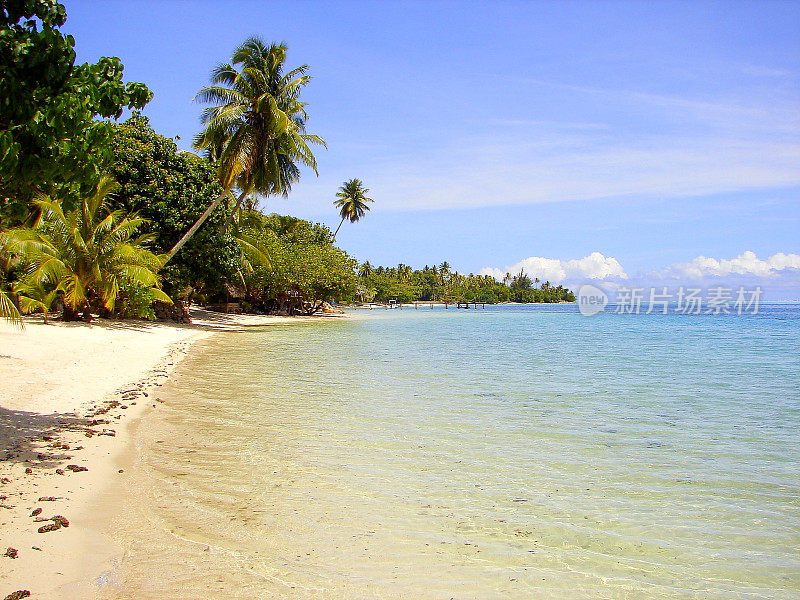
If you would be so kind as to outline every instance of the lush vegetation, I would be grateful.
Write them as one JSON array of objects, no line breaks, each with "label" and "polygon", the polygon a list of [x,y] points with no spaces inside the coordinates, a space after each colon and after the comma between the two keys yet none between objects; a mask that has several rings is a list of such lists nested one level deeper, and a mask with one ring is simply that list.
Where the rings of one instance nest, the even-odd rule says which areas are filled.
[{"label": "lush vegetation", "polygon": [[[196,99],[207,105],[202,111],[203,128],[192,144],[197,153],[181,151],[173,140],[157,133],[139,112],[153,96],[144,84],[123,82],[123,66],[117,58],[102,58],[95,64],[75,64],[75,39],[60,32],[67,11],[54,0],[2,0],[0,7],[0,315],[20,325],[22,312],[59,313],[66,320],[99,316],[187,319],[186,304],[193,301],[264,312],[313,313],[329,302],[416,300],[554,302],[574,299],[568,290],[531,280],[523,272],[499,282],[490,277],[453,273],[447,263],[419,270],[361,265],[333,244],[344,220],[354,223],[365,217],[372,201],[361,179],[346,180],[332,198],[341,219],[335,232],[322,225],[259,211],[258,197],[288,196],[304,167],[316,173],[318,165],[311,147],[326,145],[323,139],[306,131],[309,115],[301,94],[310,81],[309,66],[287,67],[288,47],[251,37],[235,48],[230,59],[212,70],[210,84],[200,90]],[[124,109],[134,110],[130,119],[118,121]]]},{"label": "lush vegetation", "polygon": [[196,231],[219,203],[237,189],[239,193],[234,212],[238,211],[245,199],[254,194],[288,196],[292,186],[300,177],[299,163],[317,171],[317,162],[308,144],[326,145],[319,136],[306,133],[306,104],[300,100],[300,92],[310,81],[307,64],[284,73],[287,48],[282,44],[265,45],[259,38],[251,37],[235,50],[230,62],[218,65],[212,72],[212,85],[202,89],[197,98],[213,105],[203,111],[202,119],[206,127],[194,140],[195,149],[204,151],[208,160],[215,165],[218,178],[224,190],[168,254],[169,260]]},{"label": "lush vegetation", "polygon": [[80,311],[86,319],[93,309],[104,315],[112,314],[119,300],[133,299],[126,305],[132,316],[147,317],[153,300],[171,303],[171,299],[160,288],[158,271],[162,265],[162,260],[147,248],[152,235],[137,235],[144,220],[108,207],[107,198],[117,185],[109,176],[103,176],[93,195],[82,200],[74,210],[64,212],[62,202],[48,198],[36,200],[40,216],[34,226],[15,228],[4,235],[6,252],[19,257],[16,267],[19,277],[15,287],[23,310],[40,309],[46,314],[55,303],[61,306],[65,320],[76,320]]},{"label": "lush vegetation", "polygon": [[124,108],[142,108],[153,96],[144,84],[122,82],[123,66],[117,58],[102,58],[95,64],[75,64],[74,39],[58,30],[67,17],[64,7],[55,2],[46,0],[4,0],[0,12],[0,227],[20,224],[33,214],[31,203],[40,192],[60,199],[68,210],[73,208],[80,198],[92,193],[111,161],[110,145],[111,124],[96,117],[118,118]]},{"label": "lush vegetation", "polygon": [[[244,256],[248,261],[242,275],[242,294],[249,307],[267,311],[305,312],[309,314],[318,310],[324,301],[349,302],[355,297],[357,281],[355,273],[356,262],[343,251],[332,244],[330,231],[327,227],[291,217],[272,215],[267,216],[252,212],[240,225],[237,237]],[[299,305],[298,299],[304,299],[308,304]]]},{"label": "lush vegetation", "polygon": [[[214,201],[224,192],[217,179],[214,164],[191,153],[180,152],[174,141],[155,132],[145,117],[135,115],[123,123],[115,125],[111,143],[114,159],[109,172],[121,185],[111,201],[116,208],[137,213],[148,221],[143,230],[154,235],[153,248],[158,254],[166,254]],[[199,290],[220,289],[237,275],[239,249],[233,236],[222,230],[232,210],[231,202],[223,202],[211,213],[206,224],[187,242],[183,251],[177,254],[163,269],[164,288],[169,294],[179,296],[190,287]]]},{"label": "lush vegetation", "polygon": [[418,271],[403,263],[395,267],[373,267],[368,261],[359,266],[358,299],[363,302],[386,302],[390,300],[401,302],[424,301],[473,301],[490,303],[511,302],[527,303],[540,302],[550,303],[575,301],[575,295],[568,289],[531,278],[523,272],[513,275],[507,274],[502,283],[487,275],[465,275],[452,271],[449,264],[445,262],[438,266],[426,266]]},{"label": "lush vegetation", "polygon": [[210,105],[202,114],[205,127],[193,143],[202,156],[180,151],[174,142],[154,131],[145,117],[136,113],[124,123],[115,122],[124,108],[142,108],[152,95],[142,83],[123,83],[120,59],[103,57],[97,64],[75,65],[75,39],[59,31],[66,19],[65,7],[51,0],[4,0],[0,14],[0,314],[18,323],[21,311],[61,312],[65,319],[92,318],[92,314],[153,318],[156,314],[184,318],[183,302],[194,297],[212,304],[234,300],[253,310],[315,311],[326,301],[351,300],[356,287],[355,262],[332,244],[332,234],[325,226],[258,212],[257,196],[288,195],[305,165],[316,172],[316,161],[310,147],[325,141],[305,131],[308,115],[300,94],[310,80],[307,66],[286,68],[287,46],[250,38],[234,50],[231,59],[212,70],[211,84],[200,91],[197,98]]}]

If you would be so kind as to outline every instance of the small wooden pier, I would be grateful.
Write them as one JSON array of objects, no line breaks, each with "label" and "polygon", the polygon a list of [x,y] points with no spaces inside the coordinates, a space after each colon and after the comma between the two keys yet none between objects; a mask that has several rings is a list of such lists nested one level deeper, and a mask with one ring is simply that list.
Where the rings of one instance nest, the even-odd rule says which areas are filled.
[{"label": "small wooden pier", "polygon": [[464,308],[465,309],[473,308],[477,309],[480,304],[481,309],[485,309],[485,302],[479,302],[475,301],[473,302],[457,302],[456,305],[458,309]]},{"label": "small wooden pier", "polygon": [[[443,307],[448,310],[451,305],[458,309],[475,309],[480,308],[485,309],[486,302],[474,301],[467,302],[463,301],[452,302],[448,301],[415,301],[413,304],[415,310],[422,308],[428,308],[432,310],[437,307]],[[376,308],[389,309],[402,309],[404,305],[396,300],[390,300],[386,303],[378,302],[367,302],[353,307],[355,308],[368,309],[372,310]]]},{"label": "small wooden pier", "polygon": [[477,301],[469,302],[462,301],[456,302],[428,301],[415,301],[414,306],[415,310],[421,307],[428,307],[432,310],[436,306],[444,306],[445,309],[449,309],[449,305],[453,305],[458,309],[464,308],[465,309],[473,308],[477,309],[478,307],[485,308],[486,303]]},{"label": "small wooden pier", "polygon": [[367,309],[371,310],[376,308],[389,309],[401,309],[403,308],[402,304],[395,301],[390,301],[386,303],[378,302],[372,302],[364,303],[360,305],[353,307],[356,308]]}]

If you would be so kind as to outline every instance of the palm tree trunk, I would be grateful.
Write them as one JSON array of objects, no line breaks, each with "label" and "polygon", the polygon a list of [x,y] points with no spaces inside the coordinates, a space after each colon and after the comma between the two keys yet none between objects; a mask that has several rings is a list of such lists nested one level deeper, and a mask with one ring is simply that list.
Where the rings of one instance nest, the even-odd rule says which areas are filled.
[{"label": "palm tree trunk", "polygon": [[334,233],[332,240],[332,243],[335,242],[336,236],[345,219],[345,217],[343,217],[339,225]]},{"label": "palm tree trunk", "polygon": [[76,321],[80,320],[80,314],[78,310],[70,307],[66,304],[64,304],[62,314],[62,320],[66,322]]},{"label": "palm tree trunk", "polygon": [[229,192],[225,192],[216,198],[192,226],[173,247],[167,254],[164,264],[168,263],[175,255],[189,240],[193,236],[223,199],[227,196]]}]

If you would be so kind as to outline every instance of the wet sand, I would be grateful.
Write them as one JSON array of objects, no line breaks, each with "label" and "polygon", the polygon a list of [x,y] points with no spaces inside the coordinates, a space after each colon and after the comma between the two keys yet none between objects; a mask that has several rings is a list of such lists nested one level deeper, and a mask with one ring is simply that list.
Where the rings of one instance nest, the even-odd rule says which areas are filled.
[{"label": "wet sand", "polygon": [[[97,520],[103,504],[126,475],[124,467],[133,427],[145,411],[159,409],[158,391],[176,365],[186,356],[196,341],[218,334],[266,325],[331,318],[327,317],[283,317],[219,314],[194,309],[192,325],[173,325],[160,323],[99,321],[90,324],[50,322],[29,319],[23,331],[0,324],[0,543],[0,598],[27,589],[33,598],[92,598],[93,580],[106,569],[115,552]],[[58,528],[40,533],[39,528]]]}]

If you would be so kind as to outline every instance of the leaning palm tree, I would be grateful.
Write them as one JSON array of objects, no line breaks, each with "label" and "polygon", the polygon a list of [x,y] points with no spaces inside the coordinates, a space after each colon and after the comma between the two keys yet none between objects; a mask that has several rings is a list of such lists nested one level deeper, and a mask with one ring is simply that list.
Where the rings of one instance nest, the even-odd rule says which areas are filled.
[{"label": "leaning palm tree", "polygon": [[34,226],[9,230],[5,236],[5,250],[19,258],[22,276],[13,289],[19,294],[22,309],[41,308],[46,314],[57,297],[64,302],[64,320],[75,320],[81,311],[88,320],[90,306],[98,304],[112,312],[121,290],[129,286],[145,288],[153,301],[173,302],[161,289],[157,272],[163,264],[163,259],[146,249],[154,234],[136,236],[136,231],[146,222],[134,215],[128,216],[122,211],[109,211],[106,198],[119,187],[112,178],[104,175],[93,195],[82,200],[73,211],[64,212],[59,202],[46,197],[36,200],[41,215]]},{"label": "leaning palm tree", "polygon": [[359,221],[370,208],[368,204],[374,201],[366,196],[369,191],[359,179],[352,179],[344,182],[337,193],[333,204],[338,208],[341,219],[340,223],[333,235],[333,241],[335,241],[336,236],[346,218],[352,223]]},{"label": "leaning palm tree", "polygon": [[254,194],[288,196],[292,186],[300,177],[300,164],[309,167],[317,174],[317,162],[310,148],[311,144],[326,145],[321,137],[306,133],[306,104],[300,100],[300,93],[310,80],[307,64],[284,73],[287,47],[284,43],[267,45],[258,37],[251,37],[236,48],[230,62],[218,65],[212,72],[210,85],[199,92],[196,99],[213,105],[203,110],[202,118],[205,128],[194,140],[195,149],[205,151],[206,156],[217,164],[217,176],[224,190],[167,255],[167,261],[187,242],[223,199],[232,197],[234,188],[238,189],[239,195],[231,215],[235,215],[245,198]]}]

